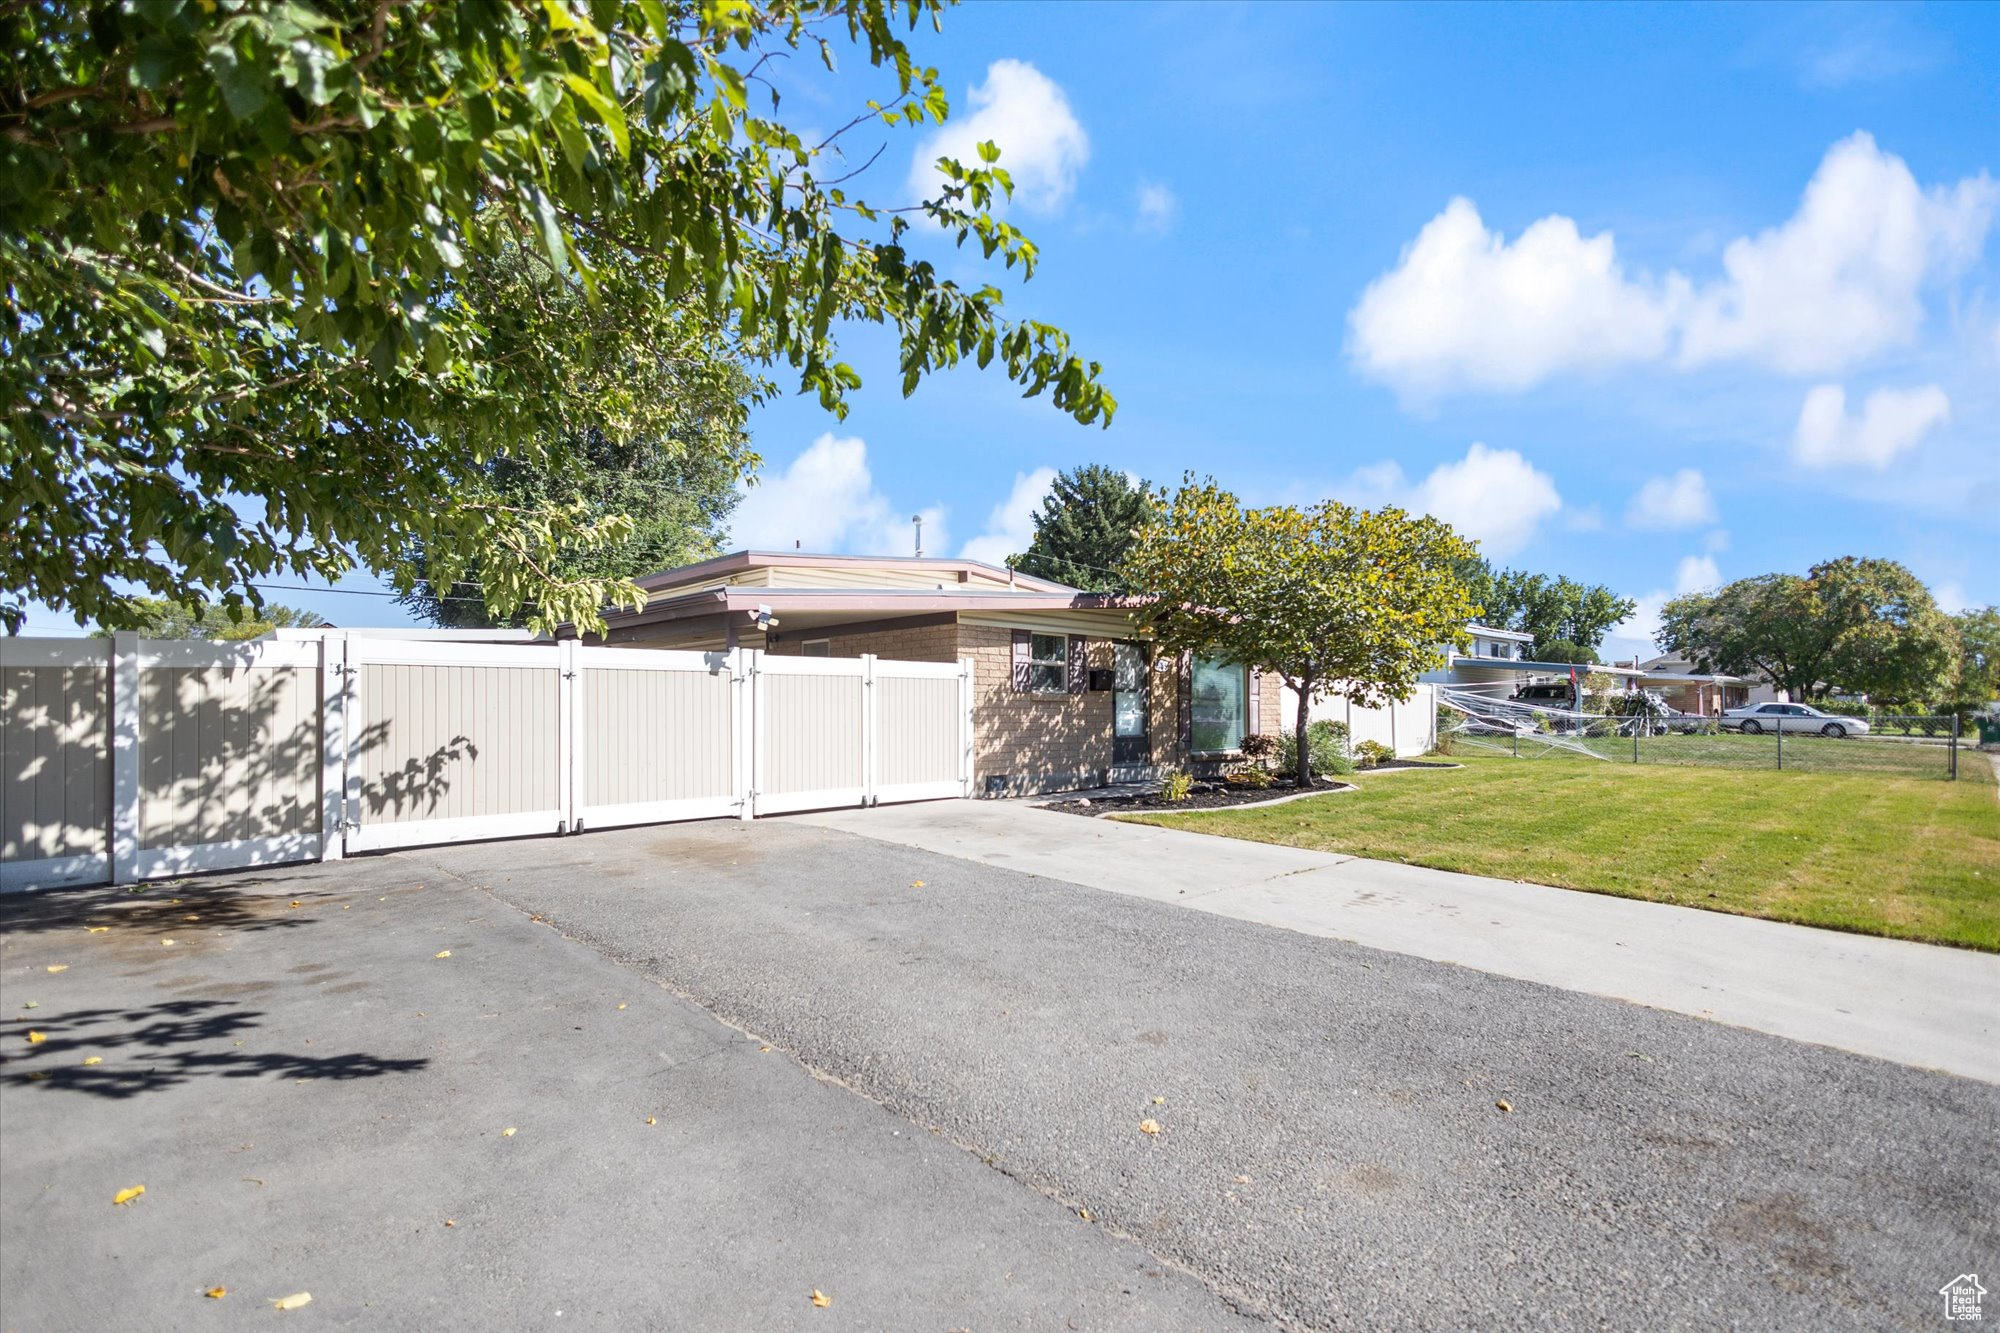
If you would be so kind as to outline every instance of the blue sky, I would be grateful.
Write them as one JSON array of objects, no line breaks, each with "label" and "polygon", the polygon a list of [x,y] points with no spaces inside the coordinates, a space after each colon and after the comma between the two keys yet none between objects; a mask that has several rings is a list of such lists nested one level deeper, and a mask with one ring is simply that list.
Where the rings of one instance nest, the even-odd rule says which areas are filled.
[{"label": "blue sky", "polygon": [[[2000,186],[2000,8],[1036,7],[978,3],[952,13],[924,54],[945,73],[957,112],[980,117],[1027,188],[1013,215],[1043,246],[1043,267],[1009,304],[1061,324],[1104,366],[1121,408],[1109,431],[1079,428],[1043,405],[1018,402],[997,377],[954,372],[899,398],[887,345],[864,338],[851,344],[868,385],[839,426],[797,400],[773,405],[756,422],[769,480],[742,515],[746,539],[905,552],[911,513],[932,510],[930,548],[995,553],[1016,541],[1045,469],[1101,460],[1157,480],[1210,472],[1253,502],[1341,497],[1431,508],[1476,534],[1503,562],[1606,582],[1653,607],[1670,592],[1854,552],[1905,560],[1952,604],[2000,601]],[[932,145],[895,135],[874,173],[892,190]]]},{"label": "blue sky", "polygon": [[[1498,562],[1608,583],[1652,608],[1673,592],[1851,553],[1904,560],[1952,606],[2000,601],[2000,6],[1504,7],[1034,5],[973,3],[918,36],[919,58],[942,71],[956,112],[943,134],[865,129],[844,142],[854,164],[885,148],[855,188],[873,203],[907,203],[938,150],[995,137],[1021,189],[1010,214],[1042,247],[1033,282],[997,278],[1014,313],[1060,323],[1104,370],[1121,406],[1109,430],[1081,427],[990,373],[952,372],[900,397],[892,346],[873,329],[851,332],[845,350],[867,382],[840,423],[797,396],[761,408],[752,425],[767,475],[741,512],[736,543],[907,554],[912,513],[928,514],[928,550],[994,556],[1018,547],[1049,469],[1102,461],[1158,481],[1209,472],[1253,503],[1338,497],[1431,509],[1479,537]],[[801,57],[780,73],[785,119],[806,130],[831,127],[889,87],[855,58],[836,76]],[[351,625],[402,620],[385,598],[272,593]],[[940,248],[935,258],[963,281],[990,278],[976,259]]]}]

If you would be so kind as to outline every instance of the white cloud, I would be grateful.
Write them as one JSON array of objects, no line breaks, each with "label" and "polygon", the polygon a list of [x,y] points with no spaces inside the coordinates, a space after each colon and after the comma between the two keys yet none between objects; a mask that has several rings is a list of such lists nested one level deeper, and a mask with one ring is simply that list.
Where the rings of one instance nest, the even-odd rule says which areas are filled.
[{"label": "white cloud", "polygon": [[956,113],[919,143],[908,175],[908,189],[919,198],[933,197],[942,178],[933,165],[939,157],[951,157],[968,166],[978,165],[978,144],[991,140],[1002,152],[997,165],[1011,174],[1015,200],[1032,211],[1050,213],[1066,202],[1089,155],[1089,137],[1073,113],[1064,90],[1027,62],[1003,58],[989,65],[985,82],[969,89],[970,114]]},{"label": "white cloud", "polygon": [[1533,537],[1540,523],[1560,510],[1562,501],[1550,477],[1532,467],[1518,451],[1494,450],[1475,442],[1463,460],[1439,466],[1415,489],[1414,506],[1451,524],[1458,532],[1479,542],[1485,553],[1501,557],[1520,549]]},{"label": "white cloud", "polygon": [[[732,544],[753,549],[790,550],[796,544],[809,552],[907,555],[913,550],[913,533],[908,514],[875,488],[863,439],[823,433],[782,472],[765,474],[756,485],[742,487],[743,497],[731,521]],[[943,506],[922,509],[926,550],[945,550],[950,540]]]},{"label": "white cloud", "polygon": [[1365,374],[1420,394],[1458,387],[1510,390],[1526,388],[1560,371],[1600,369],[1665,354],[1671,326],[1667,297],[1627,278],[1617,260],[1611,233],[1582,238],[1573,219],[1553,215],[1532,223],[1513,244],[1486,227],[1472,202],[1459,197],[1423,228],[1392,271],[1371,283],[1349,315],[1350,349]]},{"label": "white cloud", "polygon": [[1675,577],[1675,595],[1707,591],[1720,586],[1722,581],[1717,563],[1710,555],[1691,555],[1682,558],[1677,565]]},{"label": "white cloud", "polygon": [[1043,467],[1017,474],[1008,496],[990,511],[983,533],[968,542],[961,552],[962,556],[996,565],[1003,564],[1007,558],[1026,550],[1034,537],[1033,518],[1056,478],[1054,468]]},{"label": "white cloud", "polygon": [[1718,516],[1717,506],[1703,474],[1696,469],[1682,469],[1671,476],[1655,477],[1645,482],[1628,507],[1627,522],[1632,527],[1654,530],[1676,530],[1715,522]]},{"label": "white cloud", "polygon": [[1170,188],[1162,184],[1146,183],[1140,186],[1137,193],[1136,212],[1138,230],[1150,232],[1164,232],[1170,228],[1178,213],[1178,199]]},{"label": "white cloud", "polygon": [[1542,217],[1512,242],[1487,229],[1473,203],[1455,198],[1404,251],[1397,266],[1368,286],[1350,314],[1350,354],[1364,373],[1418,395],[1457,388],[1519,390],[1561,373],[1588,373],[1622,365],[1669,362],[1685,367],[1739,359],[1793,374],[1833,373],[1914,338],[1924,319],[1923,288],[1960,270],[1980,253],[2000,199],[2000,189],[1987,173],[1925,191],[1902,161],[1860,131],[1830,147],[1789,221],[1724,248],[1722,277],[1699,285],[1680,274],[1627,276],[1610,231],[1585,238],[1568,216]]},{"label": "white cloud", "polygon": [[1387,504],[1434,515],[1466,537],[1478,542],[1487,557],[1503,558],[1526,546],[1544,521],[1562,509],[1562,500],[1551,478],[1531,465],[1520,453],[1473,443],[1463,459],[1439,465],[1420,482],[1411,485],[1397,462],[1389,461],[1357,469],[1337,491],[1351,503],[1371,508]]},{"label": "white cloud", "polygon": [[1882,152],[1869,134],[1858,133],[1832,146],[1809,185],[1797,213],[1783,225],[1730,243],[1722,258],[1727,280],[1704,288],[1688,311],[1679,355],[1685,365],[1741,357],[1793,374],[1829,373],[1855,364],[1880,350],[1909,343],[1924,320],[1921,290],[1929,278],[1953,273],[1978,254],[1992,221],[1999,189],[1987,174],[1924,191],[1901,158]]},{"label": "white cloud", "polygon": [[1793,459],[1814,468],[1850,465],[1884,470],[1900,455],[1916,447],[1924,436],[1950,419],[1950,401],[1936,384],[1908,390],[1880,389],[1866,397],[1858,417],[1847,413],[1845,388],[1837,384],[1822,384],[1810,390],[1804,400],[1793,439]]},{"label": "white cloud", "polygon": [[1946,581],[1938,584],[1932,589],[1933,597],[1940,610],[1950,615],[1955,615],[1965,610],[1971,609],[1974,605],[1961,583],[1954,581]]}]

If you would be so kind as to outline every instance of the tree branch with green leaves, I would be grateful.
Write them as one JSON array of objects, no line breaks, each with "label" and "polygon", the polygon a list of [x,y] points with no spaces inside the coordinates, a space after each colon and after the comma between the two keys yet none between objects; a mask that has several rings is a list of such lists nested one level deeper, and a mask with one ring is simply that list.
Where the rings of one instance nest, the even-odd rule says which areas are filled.
[{"label": "tree branch with green leaves", "polygon": [[[498,505],[475,484],[495,458],[560,465],[563,440],[640,438],[673,405],[650,370],[696,321],[721,355],[763,376],[784,372],[837,416],[861,377],[841,359],[837,331],[858,320],[894,330],[905,394],[929,373],[971,359],[1084,423],[1108,421],[1116,403],[1059,328],[1003,315],[1001,291],[947,280],[917,248],[926,235],[1030,275],[1036,248],[999,213],[1011,183],[989,144],[972,164],[944,162],[934,199],[882,207],[852,193],[834,140],[809,146],[779,119],[765,68],[775,56],[859,50],[892,93],[850,123],[926,127],[949,113],[937,72],[917,64],[903,34],[941,12],[934,0],[762,0],[758,3],[579,0],[104,4],[51,0],[0,10],[0,33],[15,56],[0,87],[0,472],[0,620],[17,629],[27,598],[114,626],[138,616],[124,583],[181,603],[255,604],[252,580],[279,572],[332,578],[365,566],[413,592],[412,545],[479,574],[495,615],[597,626],[603,603],[635,596],[619,579],[556,577],[559,552],[619,539],[618,525],[562,505]],[[509,254],[539,255],[549,283],[580,299],[510,301]]]},{"label": "tree branch with green leaves", "polygon": [[1131,584],[1149,590],[1142,617],[1164,649],[1269,669],[1296,693],[1298,703],[1294,721],[1299,784],[1310,785],[1309,711],[1317,699],[1337,692],[1366,707],[1409,698],[1423,672],[1443,664],[1447,647],[1462,644],[1473,605],[1457,569],[1475,548],[1441,521],[1391,508],[1368,512],[1329,499],[1301,510],[1288,504],[1250,509],[1212,480],[1197,481],[1190,475],[1176,492],[1156,494],[1154,519],[1141,529],[1126,566]]}]

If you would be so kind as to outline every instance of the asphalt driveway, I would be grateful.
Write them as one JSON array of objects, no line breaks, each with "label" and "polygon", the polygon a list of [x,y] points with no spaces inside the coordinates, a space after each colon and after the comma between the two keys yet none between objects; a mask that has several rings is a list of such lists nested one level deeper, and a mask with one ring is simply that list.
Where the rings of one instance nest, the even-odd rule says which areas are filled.
[{"label": "asphalt driveway", "polygon": [[[1202,1285],[875,1104],[813,1075],[766,1039],[737,1029],[434,866],[395,856],[118,892],[43,894],[0,901],[0,1327],[12,1331],[253,1327],[443,1329],[672,1329],[1231,1328],[1246,1325]],[[280,1315],[269,1302],[304,1292],[312,1303]]]},{"label": "asphalt driveway", "polygon": [[[16,1020],[0,1039],[0,1283],[9,1327],[191,1326],[311,1288],[316,1316],[390,1325],[980,1328],[1225,1328],[1238,1312],[1310,1328],[1568,1327],[1931,1328],[1941,1284],[2000,1261],[2000,1088],[1752,1032],[782,821],[690,825],[408,853],[276,876],[215,878],[193,914],[222,913],[205,953],[160,944],[177,908],[148,891],[146,916],[88,936],[89,896],[5,905],[5,1016],[34,1019],[48,1038],[30,1049]],[[135,1182],[149,1193],[121,1208],[110,1197]]]}]

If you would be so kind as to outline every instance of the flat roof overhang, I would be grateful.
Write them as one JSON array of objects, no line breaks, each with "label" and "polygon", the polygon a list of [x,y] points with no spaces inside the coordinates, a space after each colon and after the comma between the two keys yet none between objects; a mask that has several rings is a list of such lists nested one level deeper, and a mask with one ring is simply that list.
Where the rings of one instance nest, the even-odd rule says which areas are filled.
[{"label": "flat roof overhang", "polygon": [[787,630],[822,627],[860,620],[880,620],[958,612],[1041,612],[1075,610],[1116,610],[1143,605],[1143,600],[1091,593],[907,589],[793,589],[726,585],[651,601],[642,610],[607,612],[607,626],[615,630],[715,615],[753,617],[767,608]]}]

